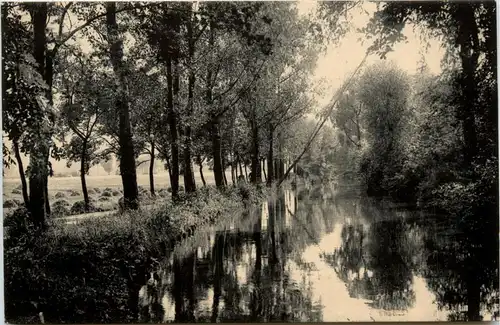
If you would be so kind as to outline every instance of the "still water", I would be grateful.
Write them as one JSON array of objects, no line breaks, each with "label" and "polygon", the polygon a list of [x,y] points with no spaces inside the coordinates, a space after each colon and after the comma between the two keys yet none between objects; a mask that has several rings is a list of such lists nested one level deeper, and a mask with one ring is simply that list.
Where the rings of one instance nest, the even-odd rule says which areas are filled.
[{"label": "still water", "polygon": [[498,313],[498,229],[463,229],[455,219],[408,210],[353,194],[329,198],[286,190],[241,216],[235,216],[233,221],[201,231],[175,248],[174,252],[151,276],[148,282],[139,292],[140,322],[305,321],[309,322],[354,321],[424,321],[476,319],[493,320]]}]

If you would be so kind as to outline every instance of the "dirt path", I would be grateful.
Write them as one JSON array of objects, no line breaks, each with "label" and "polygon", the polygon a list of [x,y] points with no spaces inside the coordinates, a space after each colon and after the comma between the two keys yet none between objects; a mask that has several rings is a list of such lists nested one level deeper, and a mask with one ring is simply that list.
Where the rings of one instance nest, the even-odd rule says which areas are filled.
[{"label": "dirt path", "polygon": [[[75,224],[81,221],[82,221],[93,218],[104,217],[112,216],[113,215],[119,213],[119,211],[117,210],[107,210],[109,211],[98,212],[88,213],[63,217],[58,218],[54,219],[55,221],[67,224]],[[142,209],[146,209],[151,208],[156,204],[152,204],[150,205],[145,205],[140,208]]]}]

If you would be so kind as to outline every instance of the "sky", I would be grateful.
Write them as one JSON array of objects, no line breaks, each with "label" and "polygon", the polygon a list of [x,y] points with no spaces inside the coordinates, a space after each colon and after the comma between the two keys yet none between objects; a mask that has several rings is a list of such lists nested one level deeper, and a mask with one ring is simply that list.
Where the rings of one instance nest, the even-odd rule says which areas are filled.
[{"label": "sky", "polygon": [[[364,35],[355,32],[356,29],[366,26],[370,17],[372,16],[376,9],[376,4],[372,3],[362,3],[362,9],[368,13],[362,13],[362,10],[357,10],[352,12],[353,18],[352,23],[354,28],[343,37],[339,43],[330,45],[324,55],[320,56],[313,79],[318,80],[325,79],[327,83],[327,87],[318,100],[320,106],[326,105],[330,100],[333,94],[352,73],[362,60],[370,44],[368,42],[360,43],[359,38],[364,39]],[[407,43],[399,43],[394,46],[394,51],[387,55],[387,60],[393,61],[403,70],[411,74],[416,73],[422,53],[425,53],[425,60],[431,73],[438,73],[441,71],[440,64],[444,51],[437,40],[433,39],[429,40],[430,46],[426,53],[424,44],[420,41],[418,33],[414,32],[412,26],[407,26],[404,30],[404,34],[407,38]],[[300,0],[297,5],[300,14],[306,14],[315,10],[317,5],[316,1],[306,0]],[[364,66],[372,64],[380,60],[377,56],[369,56]]]}]

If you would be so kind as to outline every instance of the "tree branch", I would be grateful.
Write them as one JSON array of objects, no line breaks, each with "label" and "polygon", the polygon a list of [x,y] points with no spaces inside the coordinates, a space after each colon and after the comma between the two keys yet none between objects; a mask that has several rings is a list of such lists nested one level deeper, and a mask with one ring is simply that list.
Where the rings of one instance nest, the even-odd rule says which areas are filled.
[{"label": "tree branch", "polygon": [[73,2],[69,2],[64,8],[63,10],[64,10],[62,14],[60,23],[59,28],[59,37],[63,36],[62,35],[63,28],[64,22],[65,17],[69,9],[73,4]]},{"label": "tree branch", "polygon": [[357,67],[351,76],[348,80],[339,90],[334,96],[335,99],[328,110],[328,114],[325,114],[322,120],[318,121],[318,126],[316,130],[312,134],[310,138],[307,142],[303,150],[302,151],[289,167],[281,179],[278,181],[277,186],[280,186],[282,183],[288,176],[291,171],[300,160],[309,148],[311,144],[319,133],[319,132],[329,118],[332,112],[339,100],[341,95],[347,88],[365,62],[369,54],[370,53],[366,53],[365,56],[361,62]]}]

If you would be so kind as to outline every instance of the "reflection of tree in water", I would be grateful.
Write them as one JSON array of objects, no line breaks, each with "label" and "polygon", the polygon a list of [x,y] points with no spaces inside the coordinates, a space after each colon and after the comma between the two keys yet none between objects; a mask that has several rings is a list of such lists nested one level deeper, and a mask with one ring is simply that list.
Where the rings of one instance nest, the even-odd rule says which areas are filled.
[{"label": "reflection of tree in water", "polygon": [[412,306],[415,301],[415,294],[412,287],[412,272],[413,264],[410,256],[416,252],[411,247],[411,241],[406,238],[407,229],[403,221],[397,220],[385,220],[373,223],[370,227],[366,227],[362,224],[344,224],[341,233],[341,247],[334,250],[333,254],[324,254],[325,260],[332,265],[342,281],[346,282],[349,293],[353,297],[372,300],[372,307],[389,310],[404,310]]},{"label": "reflection of tree in water", "polygon": [[[287,209],[283,193],[277,197],[268,204],[269,215],[266,229],[262,229],[262,218],[260,206],[257,213],[249,214],[254,220],[253,232],[222,231],[215,234],[215,239],[209,253],[201,259],[196,255],[198,247],[193,247],[193,253],[173,262],[171,269],[166,271],[173,278],[170,284],[160,278],[158,288],[166,288],[175,306],[175,322],[209,321],[213,322],[230,321],[321,321],[321,310],[313,305],[311,288],[295,282],[291,279],[288,258],[292,251],[306,247],[306,243],[296,244],[297,235],[292,229],[301,229],[299,236],[312,240],[302,227],[293,227],[293,217],[288,229],[285,220]],[[202,300],[210,301],[211,315],[205,314],[199,310],[198,306]],[[150,314],[157,317],[142,318],[152,322],[160,321],[161,315]],[[311,216],[309,220],[317,223],[317,216]],[[309,209],[304,212],[295,211],[305,215],[313,210]],[[161,303],[161,291],[156,300]],[[307,228],[311,228],[311,222],[306,222]],[[154,302],[149,307],[150,312],[153,308]],[[240,272],[244,272],[246,276],[241,277]],[[298,211],[306,206],[297,207]]]},{"label": "reflection of tree in water", "polygon": [[437,231],[429,227],[426,232],[425,244],[428,255],[426,262],[426,270],[425,274],[429,288],[436,294],[438,306],[450,310],[449,320],[468,320],[472,321],[481,320],[481,311],[487,311],[493,314],[498,314],[498,294],[499,282],[498,265],[499,261],[498,238],[498,221],[472,225],[463,223],[458,225],[455,221],[441,221],[442,225]]},{"label": "reflection of tree in water", "polygon": [[372,285],[373,283],[375,297],[374,304],[377,308],[403,310],[412,306],[415,301],[415,294],[412,287],[412,269],[411,254],[415,254],[416,250],[410,248],[406,240],[406,226],[402,220],[392,220],[374,223],[371,228],[369,251],[369,268],[373,270]]}]

